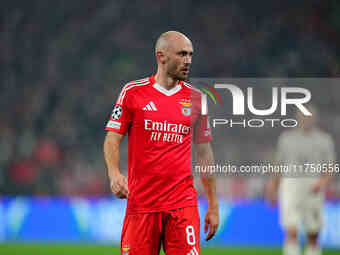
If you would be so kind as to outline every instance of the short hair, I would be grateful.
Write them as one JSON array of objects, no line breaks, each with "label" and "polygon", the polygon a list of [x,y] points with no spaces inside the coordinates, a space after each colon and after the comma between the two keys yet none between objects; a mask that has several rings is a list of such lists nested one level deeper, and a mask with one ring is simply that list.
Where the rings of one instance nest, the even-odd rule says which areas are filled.
[{"label": "short hair", "polygon": [[157,40],[155,46],[155,52],[157,52],[159,50],[164,50],[168,48],[169,44],[169,39],[174,36],[187,38],[189,40],[184,34],[177,31],[169,31],[162,33]]},{"label": "short hair", "polygon": [[167,49],[168,45],[168,42],[164,35],[166,33],[163,33],[157,40],[155,46],[155,52],[159,51],[157,50],[162,50]]}]

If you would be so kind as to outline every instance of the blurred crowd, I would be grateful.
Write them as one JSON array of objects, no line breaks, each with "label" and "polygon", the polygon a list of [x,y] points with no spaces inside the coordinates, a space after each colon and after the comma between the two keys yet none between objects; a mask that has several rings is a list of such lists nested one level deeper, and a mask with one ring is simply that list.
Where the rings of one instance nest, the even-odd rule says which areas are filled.
[{"label": "blurred crowd", "polygon": [[[105,134],[104,127],[120,89],[127,81],[142,78],[155,72],[156,65],[153,55],[154,42],[163,31],[180,30],[192,39],[195,50],[191,76],[196,77],[338,77],[340,73],[339,65],[340,21],[340,4],[336,1],[286,1],[278,5],[275,1],[256,2],[252,1],[185,1],[180,4],[175,1],[132,1],[87,0],[57,1],[35,0],[29,2],[14,0],[1,2],[0,35],[0,107],[0,193],[7,195],[96,195],[110,194],[102,152],[102,145]],[[265,178],[218,178],[218,194],[234,198],[259,197],[263,194]],[[339,136],[336,131],[340,129],[339,102],[335,97],[323,104],[323,113],[333,110],[327,115],[335,126],[323,125],[335,136],[336,144],[340,144]],[[273,133],[267,143],[256,142],[256,152],[271,153],[278,134]],[[125,140],[122,155],[122,170],[127,170],[127,146]],[[228,148],[236,148],[248,140],[232,138]],[[330,188],[330,196],[339,196],[340,192],[335,181]],[[227,149],[217,145],[219,152]],[[323,93],[321,86],[316,93]],[[335,87],[334,95],[340,94]]]}]

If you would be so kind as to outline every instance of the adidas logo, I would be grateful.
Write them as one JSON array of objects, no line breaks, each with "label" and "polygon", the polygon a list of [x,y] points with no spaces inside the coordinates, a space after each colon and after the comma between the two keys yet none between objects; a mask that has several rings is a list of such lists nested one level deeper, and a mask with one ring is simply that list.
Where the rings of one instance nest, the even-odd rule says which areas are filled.
[{"label": "adidas logo", "polygon": [[145,111],[157,111],[157,109],[155,105],[151,100],[143,109]]},{"label": "adidas logo", "polygon": [[199,254],[194,246],[189,253],[186,254],[189,255],[199,255]]}]

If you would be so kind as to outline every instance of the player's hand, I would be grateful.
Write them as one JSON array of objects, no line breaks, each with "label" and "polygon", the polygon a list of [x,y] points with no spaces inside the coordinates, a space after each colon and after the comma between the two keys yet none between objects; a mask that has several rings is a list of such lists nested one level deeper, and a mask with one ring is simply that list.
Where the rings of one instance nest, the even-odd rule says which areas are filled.
[{"label": "player's hand", "polygon": [[204,231],[205,233],[209,232],[208,233],[205,239],[207,241],[211,239],[216,233],[218,228],[219,222],[219,215],[218,208],[214,209],[208,209],[208,210],[205,216],[204,223]]},{"label": "player's hand", "polygon": [[116,173],[116,174],[112,176],[110,182],[110,186],[112,191],[115,196],[121,199],[123,199],[127,198],[129,193],[128,186],[128,182],[126,177],[120,173]]}]

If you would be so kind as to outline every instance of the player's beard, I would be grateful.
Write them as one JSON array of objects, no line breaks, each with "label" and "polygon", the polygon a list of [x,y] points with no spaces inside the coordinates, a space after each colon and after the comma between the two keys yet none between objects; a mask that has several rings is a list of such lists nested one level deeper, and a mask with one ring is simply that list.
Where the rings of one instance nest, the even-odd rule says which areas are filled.
[{"label": "player's beard", "polygon": [[182,69],[179,69],[178,71],[178,66],[175,64],[170,64],[168,67],[168,72],[167,72],[169,76],[175,80],[178,80],[183,81],[187,79],[188,79],[188,75],[186,75],[182,73]]}]

